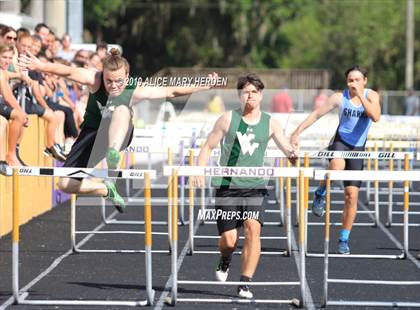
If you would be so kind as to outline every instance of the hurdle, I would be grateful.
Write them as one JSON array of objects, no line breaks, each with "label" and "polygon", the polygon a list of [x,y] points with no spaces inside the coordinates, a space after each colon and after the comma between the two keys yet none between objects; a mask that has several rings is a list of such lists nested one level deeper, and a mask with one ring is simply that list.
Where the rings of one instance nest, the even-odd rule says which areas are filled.
[{"label": "hurdle", "polygon": [[[144,145],[140,147],[132,146],[126,149],[126,156],[125,167],[129,166],[130,164],[134,166],[135,164],[135,158],[133,155],[136,153],[146,153],[149,158],[147,170],[152,170],[151,162],[151,158],[152,154],[167,154],[169,161],[173,161],[173,145],[167,145],[163,148],[155,143],[154,144]],[[101,213],[104,224],[133,225],[143,225],[145,220],[120,220],[113,218],[108,220],[106,213],[106,208],[103,200],[101,203]],[[156,201],[156,204],[161,203],[165,206],[169,203],[167,198],[156,198],[152,197],[152,201]],[[167,220],[165,221],[152,221],[152,225],[162,225],[166,226],[171,222]],[[128,201],[136,203],[141,203],[145,200],[142,198],[131,198],[129,196]],[[182,214],[180,220],[182,226],[186,223]],[[156,184],[152,187],[159,188],[159,185]],[[181,150],[175,153],[181,154]],[[182,157],[179,162],[182,164]],[[163,188],[167,187],[166,183]],[[130,158],[127,154],[131,154]],[[131,160],[127,160],[128,157]],[[125,190],[128,192],[128,189]]]},{"label": "hurdle", "polygon": [[[363,159],[367,159],[367,163],[368,171],[378,171],[379,164],[378,159],[392,161],[395,159],[404,160],[406,153],[411,160],[414,154],[405,152],[381,152],[377,151],[377,145],[375,146],[376,151],[371,152],[367,151],[366,152],[352,151],[320,151],[309,155],[310,158],[329,158],[356,159],[358,158]],[[374,201],[374,210],[358,211],[359,214],[374,214],[374,222],[355,222],[352,226],[370,226],[374,227],[378,225],[380,213],[379,208],[380,204],[379,199],[379,181],[374,181],[374,189],[375,196]],[[324,224],[320,222],[308,222],[308,226],[321,226]],[[374,170],[370,170],[370,161],[374,159]],[[342,213],[340,210],[330,210],[331,214]],[[371,180],[367,180],[367,192],[369,192],[370,184]],[[338,222],[331,222],[330,225],[337,226],[342,224]],[[343,203],[340,201],[333,201],[333,203]],[[383,180],[380,182],[391,182],[389,181]]]},{"label": "hurdle", "polygon": [[[287,249],[283,251],[262,251],[260,255],[278,255],[289,256],[291,253],[291,241],[290,237],[291,233],[291,196],[290,192],[291,184],[291,178],[293,177],[297,178],[295,167],[291,169],[289,161],[287,168],[255,167],[215,167],[211,166],[207,167],[178,167],[170,166],[164,167],[164,175],[171,175],[171,169],[177,169],[177,175],[194,176],[199,176],[205,173],[206,169],[210,170],[207,176],[219,176],[215,169],[220,169],[221,172],[226,168],[232,169],[236,171],[236,175],[241,171],[252,171],[258,169],[265,172],[266,176],[278,178],[279,177],[286,177],[286,236],[268,237],[261,236],[261,240],[286,240],[287,245]],[[218,239],[220,236],[202,235],[194,235],[194,192],[193,187],[190,186],[189,197],[190,206],[189,233],[189,238],[190,242],[189,247],[189,254],[191,255],[195,253],[204,254],[219,254],[219,251],[196,251],[194,248],[194,239]],[[305,178],[312,177],[313,173],[313,169],[311,168],[303,169],[305,174]],[[193,155],[190,151],[190,163],[193,163]],[[242,253],[239,250],[238,252],[234,252],[235,256]],[[217,223],[214,221],[209,221],[208,223]],[[240,239],[245,239],[241,235]],[[203,212],[201,208],[199,212]]]},{"label": "hurdle", "polygon": [[[403,226],[405,223],[393,223],[393,215],[396,214],[400,215],[405,213],[402,211],[393,211],[393,194],[403,194],[403,192],[394,192],[393,182],[389,180],[388,185],[388,202],[379,202],[380,205],[387,205],[387,212],[388,220],[385,225],[388,227],[395,226]],[[408,160],[404,161],[404,171],[408,171],[410,167]],[[394,162],[391,158],[389,165],[389,170],[392,171],[394,170]],[[420,227],[420,223],[408,223],[409,227],[410,226]],[[411,211],[409,215],[420,215],[420,211]],[[398,206],[398,205],[403,206],[403,203],[398,201],[394,203]],[[393,150],[393,143],[390,144],[390,149]],[[417,155],[417,160],[420,159]],[[412,205],[416,204],[414,201]],[[412,160],[415,160],[414,156]]]},{"label": "hurdle", "polygon": [[[87,168],[55,168],[33,167],[25,167],[23,168],[13,168],[13,219],[12,242],[12,285],[14,301],[16,304],[27,305],[54,305],[58,306],[62,305],[79,306],[146,306],[153,305],[153,301],[155,292],[152,287],[152,257],[151,212],[150,171],[122,170],[111,170]],[[145,228],[145,233],[146,291],[147,296],[146,300],[136,300],[132,301],[116,300],[66,300],[62,299],[58,300],[50,299],[46,300],[30,299],[26,299],[31,295],[27,292],[19,292],[19,243],[20,235],[19,213],[20,205],[18,192],[19,190],[19,177],[24,176],[51,176],[84,178],[88,177],[107,178],[137,178],[142,173],[144,174],[145,184],[145,194],[146,198],[145,207],[145,217],[146,221]]]},{"label": "hurdle", "polygon": [[408,225],[409,193],[409,181],[420,181],[420,172],[410,171],[401,171],[395,172],[391,176],[388,171],[377,171],[374,176],[368,176],[360,171],[341,171],[325,170],[315,172],[315,179],[326,179],[326,207],[325,226],[324,249],[324,269],[323,292],[323,308],[330,305],[341,306],[367,306],[390,307],[420,307],[420,302],[408,302],[394,301],[390,302],[378,301],[362,301],[328,300],[328,283],[352,284],[399,285],[403,286],[420,285],[420,281],[400,281],[366,280],[344,279],[337,279],[329,278],[329,257],[332,257],[329,253],[330,227],[330,180],[358,180],[363,179],[368,180],[383,179],[387,177],[393,181],[404,181],[404,221],[406,225],[404,227],[404,247],[403,252],[404,258],[408,250]]},{"label": "hurdle", "polygon": [[[404,181],[404,224],[403,231],[404,235],[403,239],[403,247],[400,255],[383,255],[361,254],[350,254],[346,255],[338,254],[329,254],[328,257],[353,258],[375,258],[398,259],[405,259],[408,252],[408,248],[409,236],[408,232],[409,228],[408,224],[409,216],[409,203],[408,205],[409,197],[409,187],[407,182],[412,181],[420,181],[420,171],[393,171],[392,175],[391,172],[386,170],[367,173],[363,171],[353,171],[349,170],[345,171],[341,170],[315,170],[314,178],[317,180],[324,180],[328,172],[329,174],[330,180],[360,180],[364,181],[371,180],[371,181],[375,180],[382,181],[386,180],[399,181]],[[324,255],[320,253],[314,253],[309,256],[319,257],[323,257]],[[327,226],[331,226],[330,221]],[[408,153],[405,157],[408,158]]]},{"label": "hurdle", "polygon": [[[353,158],[356,156],[360,156],[367,157],[376,161],[380,158],[392,159],[396,158],[399,159],[404,158],[407,172],[408,170],[408,162],[410,157],[411,159],[413,155],[412,153],[396,152],[346,152],[341,152],[334,151],[334,154],[326,154],[332,158],[340,158],[347,157]],[[366,178],[365,181],[374,181],[378,183],[375,186],[376,195],[375,202],[375,211],[357,211],[358,213],[367,214],[375,214],[375,220],[372,224],[368,223],[354,223],[353,226],[369,226],[376,227],[379,222],[379,187],[379,182],[393,182],[383,178],[380,180],[375,180],[372,178]],[[349,258],[377,258],[400,259],[405,258],[405,251],[400,255],[379,255],[357,254],[344,255],[338,254],[331,254],[329,256]],[[313,253],[306,251],[306,255],[309,257],[323,257],[323,253]],[[307,228],[310,226],[321,226],[325,224],[321,222],[310,223],[312,222],[307,222]],[[341,226],[341,223],[333,222],[329,221],[329,226]],[[336,210],[330,210],[330,214],[337,213],[342,213],[342,211]],[[374,176],[378,171],[377,169],[371,172]],[[389,170],[392,173],[396,172],[398,173],[402,171]],[[409,226],[409,222],[402,224]],[[308,240],[306,230],[306,241]],[[376,167],[378,167],[378,163],[375,163]],[[344,170],[341,172],[345,172],[349,170]],[[330,200],[330,204],[334,202]],[[330,195],[331,193],[331,187],[330,189]]]},{"label": "hurdle", "polygon": [[[70,203],[70,209],[71,214],[70,227],[71,227],[70,234],[72,249],[74,253],[147,253],[147,250],[137,249],[91,249],[81,248],[77,246],[77,235],[119,235],[123,234],[128,235],[146,235],[146,231],[120,230],[103,230],[99,231],[95,230],[88,230],[78,231],[76,225],[76,207],[77,195],[73,194],[72,193]],[[149,174],[149,181],[156,178],[156,171],[152,170],[136,170],[137,175],[136,179],[144,179],[146,184],[145,175]],[[157,236],[167,236],[167,232],[152,232],[150,233]],[[152,253],[169,253],[168,250],[153,249]],[[147,197],[146,189],[145,191],[144,205],[146,205],[153,197]],[[137,221],[137,225],[140,227],[143,222],[144,225],[148,224],[146,220],[142,221]],[[101,204],[105,205],[105,199],[101,197]],[[150,216],[151,224],[153,224],[152,218]],[[119,222],[111,222],[111,224],[116,224]],[[115,214],[114,212],[111,217]]]},{"label": "hurdle", "polygon": [[[176,188],[178,175],[194,176],[219,175],[219,173],[214,173],[214,168],[245,169],[259,168],[264,170],[266,174],[270,174],[271,177],[276,177],[283,176],[288,178],[293,177],[298,179],[298,184],[301,189],[299,198],[300,202],[300,215],[299,242],[300,264],[298,272],[299,274],[299,281],[280,282],[250,282],[230,281],[224,282],[212,281],[178,280],[177,255],[178,227],[176,215],[174,215],[177,211],[177,199],[173,199],[172,230],[172,243],[171,264],[172,282],[171,295],[165,302],[170,305],[175,306],[177,302],[228,303],[251,304],[259,303],[270,304],[287,304],[304,307],[306,306],[305,301],[306,293],[305,288],[306,280],[306,269],[304,249],[305,239],[304,228],[305,224],[304,193],[304,181],[305,175],[312,176],[314,171],[310,168],[306,169],[288,168],[283,169],[262,167],[179,167],[168,166],[164,168],[164,174],[171,174],[172,188]],[[251,286],[299,286],[300,290],[300,298],[294,298],[285,300],[275,299],[251,299],[229,298],[178,298],[178,284],[191,285],[199,285],[234,286],[243,284]],[[221,172],[222,176],[226,176],[227,173]],[[176,198],[176,193],[172,193],[174,198]],[[236,253],[233,254],[241,254],[240,252]]]},{"label": "hurdle", "polygon": [[[274,188],[276,195],[276,199],[278,202],[279,209],[266,209],[265,212],[268,213],[279,213],[279,221],[265,222],[264,225],[269,226],[283,226],[285,222],[285,208],[284,193],[283,189],[284,185],[284,180],[282,176],[275,178],[276,185],[275,183]],[[275,166],[277,166],[277,161],[279,167],[284,167],[283,159],[287,157],[281,150],[275,149],[267,149],[264,155],[264,159],[268,158],[275,159]],[[205,199],[204,194],[205,190],[203,187],[201,195],[201,207],[204,213],[205,207]],[[211,158],[220,157],[220,149],[213,149],[211,153]],[[194,158],[198,156],[200,150],[195,148],[187,150],[194,153]],[[215,222],[202,220],[201,224],[215,224]]]}]

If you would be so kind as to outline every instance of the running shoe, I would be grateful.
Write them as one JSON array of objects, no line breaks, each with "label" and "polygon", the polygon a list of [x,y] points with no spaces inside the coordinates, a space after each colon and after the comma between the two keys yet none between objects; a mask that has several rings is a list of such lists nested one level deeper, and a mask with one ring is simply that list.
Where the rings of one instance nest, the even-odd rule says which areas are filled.
[{"label": "running shoe", "polygon": [[118,151],[113,148],[109,148],[106,153],[106,158],[108,169],[117,169],[118,165],[120,161],[120,155]]},{"label": "running shoe", "polygon": [[2,174],[6,176],[10,176],[12,173],[12,169],[8,164],[6,161],[0,161],[0,174]]},{"label": "running shoe", "polygon": [[107,199],[111,201],[114,205],[118,212],[123,213],[125,208],[125,204],[124,200],[120,195],[117,190],[114,183],[110,181],[105,181],[104,184],[106,185],[108,192],[106,198]]},{"label": "running shoe", "polygon": [[250,290],[248,285],[240,285],[242,286],[238,286],[237,292],[239,297],[242,298],[248,299],[252,299],[253,298],[253,294]]},{"label": "running shoe", "polygon": [[315,216],[320,217],[324,216],[325,210],[326,201],[325,197],[326,195],[324,190],[323,192],[319,186],[318,189],[315,191],[314,196],[312,207],[312,212]]},{"label": "running shoe", "polygon": [[228,276],[230,263],[231,259],[230,257],[223,257],[221,256],[215,273],[216,275],[216,279],[221,282],[226,282]]},{"label": "running shoe", "polygon": [[346,255],[350,254],[349,241],[350,240],[343,240],[339,239],[338,241],[338,245],[337,252],[340,254]]},{"label": "running shoe", "polygon": [[45,156],[50,156],[57,160],[61,162],[64,162],[66,159],[66,157],[63,153],[63,152],[61,148],[58,144],[54,144],[51,148],[46,147],[43,152]]}]

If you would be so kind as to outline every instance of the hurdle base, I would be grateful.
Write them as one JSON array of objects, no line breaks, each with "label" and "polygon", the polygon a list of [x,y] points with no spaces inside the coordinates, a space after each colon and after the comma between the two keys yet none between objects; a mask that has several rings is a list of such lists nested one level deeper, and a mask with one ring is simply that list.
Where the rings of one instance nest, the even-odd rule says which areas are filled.
[{"label": "hurdle base", "polygon": [[327,302],[327,304],[323,307],[330,306],[359,306],[380,307],[420,307],[420,303],[418,302],[392,302],[374,301],[368,302],[370,301],[356,301],[332,300]]},{"label": "hurdle base", "polygon": [[[399,260],[406,259],[407,256],[405,252],[402,252],[402,253],[398,255],[386,254],[382,255],[368,254],[340,254],[334,253],[328,254],[328,257],[336,258],[351,259],[365,258],[368,259],[392,259]],[[305,255],[307,257],[311,257],[322,258],[326,257],[324,253],[306,252]]]},{"label": "hurdle base", "polygon": [[200,298],[178,298],[176,302],[180,302],[203,303],[217,303],[240,304],[287,304],[292,305],[296,307],[301,307],[301,301],[298,299],[283,300],[269,299],[251,299],[229,298],[212,299]]},{"label": "hurdle base", "polygon": [[47,300],[30,300],[26,299],[30,294],[27,292],[21,294],[18,300],[15,300],[15,304],[22,305],[36,305],[43,306],[41,305],[50,306],[61,306],[59,305],[68,306],[127,306],[132,307],[145,306],[149,306],[154,305],[145,300],[135,300],[131,301],[115,300],[64,300],[66,299],[55,300],[51,299]]}]

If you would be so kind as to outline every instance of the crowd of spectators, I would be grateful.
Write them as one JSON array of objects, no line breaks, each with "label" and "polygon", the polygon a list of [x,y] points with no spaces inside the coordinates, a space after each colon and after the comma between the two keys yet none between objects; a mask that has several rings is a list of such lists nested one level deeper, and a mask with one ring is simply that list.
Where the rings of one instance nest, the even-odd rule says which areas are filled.
[{"label": "crowd of spectators", "polygon": [[[0,24],[0,172],[6,170],[8,165],[13,166],[26,166],[19,153],[20,144],[23,138],[26,127],[31,126],[28,116],[33,113],[45,121],[45,138],[46,144],[43,153],[60,161],[64,161],[75,139],[79,133],[88,98],[88,90],[83,86],[70,80],[53,75],[33,71],[25,72],[21,71],[18,65],[18,55],[31,53],[44,62],[56,62],[70,66],[87,68],[96,71],[101,71],[103,61],[107,53],[107,43],[97,44],[96,51],[73,49],[70,35],[66,33],[60,38],[45,23],[39,23],[33,31],[25,28],[15,29],[7,25]],[[7,140],[7,149],[3,142]]]}]

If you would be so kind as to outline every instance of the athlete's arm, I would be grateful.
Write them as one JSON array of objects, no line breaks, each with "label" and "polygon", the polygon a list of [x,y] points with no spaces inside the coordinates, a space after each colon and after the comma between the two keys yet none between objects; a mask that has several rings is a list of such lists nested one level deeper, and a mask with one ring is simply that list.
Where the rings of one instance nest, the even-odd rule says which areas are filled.
[{"label": "athlete's arm", "polygon": [[[137,103],[142,100],[149,99],[172,98],[180,96],[189,95],[193,93],[210,89],[211,87],[210,85],[200,86],[184,86],[186,87],[179,86],[157,87],[147,86],[143,86],[139,85],[135,90],[133,95],[132,104]],[[218,73],[213,73],[208,75],[209,79],[217,81],[218,77]]]},{"label": "athlete's arm", "polygon": [[291,144],[284,134],[281,126],[272,116],[270,119],[270,132],[269,136],[273,139],[277,146],[278,147],[282,150],[293,164],[296,159],[296,155],[294,147]]},{"label": "athlete's arm", "polygon": [[372,121],[375,122],[379,121],[381,114],[380,100],[379,95],[376,91],[372,90],[369,90],[368,97],[369,98],[365,98],[363,89],[356,83],[351,82],[347,84],[349,88],[351,88],[356,92],[357,96],[360,100],[361,101],[364,108],[365,112]]},{"label": "athlete's arm", "polygon": [[[220,142],[226,134],[229,128],[232,113],[233,112],[229,111],[222,114],[216,122],[206,141],[201,148],[198,158],[198,166],[204,166],[208,163],[212,150],[217,147]],[[204,177],[202,176],[200,177],[195,177],[194,180],[195,186],[200,187],[204,186]]]},{"label": "athlete's arm", "polygon": [[19,58],[19,66],[24,70],[31,70],[45,72],[57,75],[93,88],[95,85],[97,72],[92,71],[84,68],[76,68],[57,63],[46,63],[42,62],[36,57],[29,52],[28,51],[27,55],[21,55]]},{"label": "athlete's arm", "polygon": [[332,110],[340,105],[342,98],[342,93],[337,92],[330,96],[325,104],[320,107],[312,112],[295,130],[292,134],[290,140],[291,138],[291,144],[296,148],[298,144],[298,137],[305,129],[309,127],[314,123],[320,118]]}]

